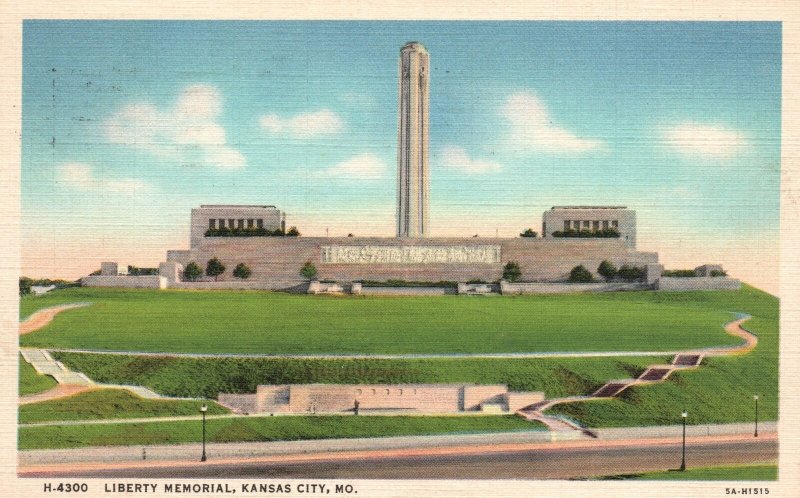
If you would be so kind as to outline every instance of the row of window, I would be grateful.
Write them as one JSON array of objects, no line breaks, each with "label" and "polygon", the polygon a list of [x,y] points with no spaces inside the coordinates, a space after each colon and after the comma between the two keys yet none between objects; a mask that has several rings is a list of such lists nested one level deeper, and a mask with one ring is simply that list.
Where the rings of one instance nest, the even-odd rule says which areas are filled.
[{"label": "row of window", "polygon": [[618,220],[592,220],[594,221],[586,220],[564,220],[564,230],[568,230],[572,229],[577,230],[596,230],[614,228],[618,228]]},{"label": "row of window", "polygon": [[[359,395],[363,394],[361,389],[355,389],[355,395]],[[384,394],[386,395],[390,395],[390,389],[384,389]],[[396,394],[403,395],[404,390],[402,389],[397,389],[398,393]],[[377,390],[375,389],[371,389],[371,394],[375,395],[377,394]],[[413,394],[415,395],[417,394],[417,390],[413,388]]]},{"label": "row of window", "polygon": [[[263,228],[264,226],[263,219],[227,219],[227,228],[231,229],[236,228],[242,229],[245,228]],[[226,219],[209,219],[209,228],[211,229],[226,228]]]}]

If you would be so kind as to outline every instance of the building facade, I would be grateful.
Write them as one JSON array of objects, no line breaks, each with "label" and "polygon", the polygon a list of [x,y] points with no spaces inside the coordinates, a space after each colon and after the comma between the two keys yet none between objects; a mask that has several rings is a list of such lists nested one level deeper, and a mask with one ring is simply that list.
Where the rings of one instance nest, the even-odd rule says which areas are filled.
[{"label": "building facade", "polygon": [[575,231],[585,231],[598,232],[604,230],[613,229],[620,233],[620,239],[632,248],[636,248],[636,218],[635,211],[622,206],[555,206],[544,212],[542,219],[542,235],[546,238],[554,238],[554,232]]},{"label": "building facade", "polygon": [[192,247],[198,245],[203,241],[208,230],[229,229],[265,229],[269,231],[281,230],[285,232],[285,214],[272,205],[202,205],[191,210],[190,242]]},{"label": "building facade", "polygon": [[428,140],[429,124],[429,56],[424,46],[416,42],[410,42],[401,48],[399,66],[399,116],[398,120],[397,229],[397,237],[425,237],[429,235],[429,150]]}]

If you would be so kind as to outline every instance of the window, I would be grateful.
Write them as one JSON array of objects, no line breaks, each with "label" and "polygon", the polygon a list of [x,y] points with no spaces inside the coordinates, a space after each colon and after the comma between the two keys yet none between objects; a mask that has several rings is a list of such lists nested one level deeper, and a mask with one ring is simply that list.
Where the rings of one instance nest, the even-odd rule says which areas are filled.
[{"label": "window", "polygon": [[237,225],[240,229],[244,228],[244,219],[238,219],[238,225]]},{"label": "window", "polygon": [[362,394],[362,390],[360,389],[356,389],[355,391],[356,395],[360,395]]},{"label": "window", "polygon": [[233,219],[228,219],[228,228],[234,228],[235,224],[235,220]]},{"label": "window", "polygon": [[402,397],[403,393],[403,389],[399,389],[399,395],[401,395]]},{"label": "window", "polygon": [[376,393],[376,389],[372,389],[372,394],[375,395]]},{"label": "window", "polygon": [[604,220],[603,223],[603,229],[608,229],[609,227],[609,222],[608,220]]},{"label": "window", "polygon": [[600,229],[600,222],[598,221],[593,221],[593,230],[597,231],[598,230]]},{"label": "window", "polygon": [[390,393],[390,389],[385,389],[385,395],[387,395],[387,397]]},{"label": "window", "polygon": [[612,223],[612,227],[614,228],[618,228],[618,220],[613,220]]},{"label": "window", "polygon": [[571,225],[571,220],[565,220],[564,223],[564,230],[566,231],[570,229]]},{"label": "window", "polygon": [[580,230],[580,224],[581,222],[577,220],[573,220],[573,228],[576,230]]},{"label": "window", "polygon": [[225,228],[225,219],[218,219],[218,224],[219,228]]},{"label": "window", "polygon": [[247,228],[253,228],[254,226],[254,219],[248,219],[247,222]]},{"label": "window", "polygon": [[588,220],[584,220],[583,223],[583,229],[589,229],[590,227],[590,221]]},{"label": "window", "polygon": [[209,229],[216,229],[216,219],[209,219]]},{"label": "window", "polygon": [[258,219],[256,220],[257,224],[257,228],[263,228],[263,219]]}]

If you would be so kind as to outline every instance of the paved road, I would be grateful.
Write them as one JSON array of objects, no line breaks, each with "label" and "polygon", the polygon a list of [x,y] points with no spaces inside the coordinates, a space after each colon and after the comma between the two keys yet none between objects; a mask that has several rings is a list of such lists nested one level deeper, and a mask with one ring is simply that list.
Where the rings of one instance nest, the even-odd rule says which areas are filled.
[{"label": "paved road", "polygon": [[[36,469],[20,474],[26,477],[68,477],[209,478],[281,477],[415,479],[568,479],[674,469],[680,465],[681,448],[680,439],[613,442],[583,442],[508,445],[499,450],[467,448],[452,448],[444,451],[440,448],[408,449],[379,453],[365,452],[288,455],[215,463],[212,456],[205,464],[163,462],[133,466],[98,466],[88,469],[62,468]],[[687,448],[687,467],[712,466],[776,461],[778,454],[778,440],[774,433],[758,438],[735,436],[690,439]]]}]

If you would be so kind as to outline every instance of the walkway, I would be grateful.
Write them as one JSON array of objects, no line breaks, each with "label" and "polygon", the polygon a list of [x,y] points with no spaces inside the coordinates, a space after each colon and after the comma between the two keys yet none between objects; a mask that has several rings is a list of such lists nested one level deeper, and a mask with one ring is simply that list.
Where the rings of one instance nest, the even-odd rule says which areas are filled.
[{"label": "walkway", "polygon": [[65,310],[88,306],[93,303],[85,302],[76,302],[42,309],[35,312],[24,321],[19,324],[19,334],[24,335],[35,331],[44,327],[50,323],[57,314]]},{"label": "walkway", "polygon": [[594,434],[562,417],[553,415],[543,415],[544,411],[557,404],[580,402],[602,398],[615,398],[628,388],[637,385],[644,385],[663,382],[675,371],[693,369],[698,368],[705,356],[721,356],[745,354],[756,347],[758,340],[756,336],[743,328],[741,324],[752,317],[744,314],[737,314],[738,319],[726,324],[724,329],[727,333],[745,339],[743,344],[726,347],[717,347],[677,353],[670,364],[664,365],[650,365],[636,379],[625,379],[609,381],[590,395],[559,398],[541,401],[518,410],[517,414],[529,420],[537,420],[545,424],[553,430],[563,430],[567,427],[581,431],[590,436]]}]

